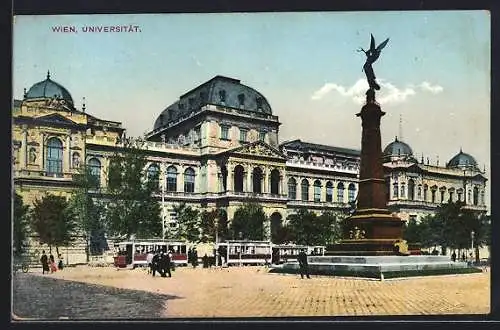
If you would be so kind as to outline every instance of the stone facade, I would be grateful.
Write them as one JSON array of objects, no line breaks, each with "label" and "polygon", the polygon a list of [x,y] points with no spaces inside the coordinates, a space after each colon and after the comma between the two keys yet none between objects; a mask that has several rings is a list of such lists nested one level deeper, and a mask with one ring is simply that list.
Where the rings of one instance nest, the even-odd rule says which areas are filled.
[{"label": "stone facade", "polygon": [[[360,151],[293,140],[279,144],[279,121],[264,96],[235,79],[217,76],[180,97],[178,101],[163,111],[155,121],[153,130],[146,134],[143,149],[148,153],[148,169],[159,170],[159,186],[155,197],[161,205],[168,229],[176,229],[175,206],[183,202],[202,211],[220,207],[225,210],[230,221],[238,207],[250,198],[260,202],[267,216],[284,225],[288,216],[302,206],[319,213],[329,210],[344,217],[357,196]],[[48,77],[34,85],[22,100],[14,100],[12,142],[14,187],[28,205],[45,193],[51,193],[68,196],[73,192],[72,177],[81,161],[86,163],[100,179],[101,189],[106,190],[109,158],[122,145],[126,131],[119,122],[97,119],[84,108],[76,110],[69,92]],[[409,179],[413,179],[415,189],[427,187],[428,191],[444,189],[446,201],[453,189],[452,200],[462,186],[467,193],[477,187],[480,197],[484,195],[486,180],[483,172],[470,169],[451,169],[402,160],[392,159],[384,163],[386,180],[391,187],[397,182],[399,190],[404,185],[404,195],[390,195],[388,208],[404,219],[404,215],[421,217],[436,208],[441,201],[441,195],[436,195],[434,200],[415,194],[413,199],[408,198]],[[59,96],[44,95],[42,86],[49,86],[51,90],[60,91]],[[75,255],[68,260],[83,260],[84,247],[78,251],[71,251]],[[476,206],[472,200],[468,205],[487,211],[482,197]],[[266,223],[266,231],[269,238],[270,223]]]}]

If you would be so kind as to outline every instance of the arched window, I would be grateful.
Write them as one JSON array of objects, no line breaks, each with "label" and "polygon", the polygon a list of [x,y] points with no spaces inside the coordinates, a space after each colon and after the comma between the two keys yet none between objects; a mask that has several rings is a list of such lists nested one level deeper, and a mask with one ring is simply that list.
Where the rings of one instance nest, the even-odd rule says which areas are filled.
[{"label": "arched window", "polygon": [[405,193],[405,184],[403,181],[400,186],[400,196],[401,198],[405,198],[406,194]]},{"label": "arched window", "polygon": [[253,170],[253,192],[256,193],[262,193],[262,184],[263,174],[261,168],[257,167]]},{"label": "arched window", "polygon": [[280,176],[280,174],[278,170],[277,169],[273,169],[271,172],[271,194],[279,194]]},{"label": "arched window", "polygon": [[309,199],[309,183],[307,179],[303,179],[301,183],[301,200],[304,201],[308,201]]},{"label": "arched window", "polygon": [[441,187],[440,190],[440,202],[443,203],[445,202],[445,197],[446,187]]},{"label": "arched window", "polygon": [[482,189],[481,194],[480,204],[483,205],[485,204],[485,191],[483,190]]},{"label": "arched window", "polygon": [[333,186],[332,182],[328,181],[326,184],[326,202],[332,202],[333,200]]},{"label": "arched window", "polygon": [[424,201],[428,201],[428,186],[425,184],[423,189],[424,193]]},{"label": "arched window", "polygon": [[314,202],[321,202],[321,182],[318,180],[317,179],[314,183]]},{"label": "arched window", "polygon": [[420,184],[417,189],[417,198],[420,200],[422,197],[422,187]]},{"label": "arched window", "polygon": [[96,158],[91,158],[88,162],[88,163],[90,174],[91,175],[95,178],[95,182],[97,186],[100,186],[101,174],[101,162]]},{"label": "arched window", "polygon": [[414,194],[415,192],[415,184],[413,179],[409,179],[408,182],[408,199],[410,200],[414,200],[415,198]]},{"label": "arched window", "polygon": [[461,202],[463,201],[462,198],[463,193],[463,189],[462,188],[458,188],[460,189],[457,189],[457,200]]},{"label": "arched window", "polygon": [[158,165],[156,164],[152,164],[148,167],[147,172],[147,178],[148,182],[152,182],[151,183],[156,190],[159,186],[159,172],[160,170]]},{"label": "arched window", "polygon": [[473,190],[473,203],[474,205],[478,205],[479,194],[479,190],[478,187],[474,187]]},{"label": "arched window", "polygon": [[337,202],[342,203],[344,202],[344,185],[341,181],[337,186]]},{"label": "arched window", "polygon": [[177,191],[177,170],[175,166],[169,166],[167,169],[167,178],[166,191],[173,192]]},{"label": "arched window", "polygon": [[234,169],[234,191],[237,192],[243,192],[244,173],[244,169],[241,165],[237,165]]},{"label": "arched window", "polygon": [[393,185],[393,196],[394,198],[398,198],[398,184],[396,181]]},{"label": "arched window", "polygon": [[50,138],[47,142],[47,146],[46,167],[47,175],[62,175],[63,151],[63,144],[59,139],[55,138]]},{"label": "arched window", "polygon": [[184,192],[191,193],[195,192],[194,191],[195,181],[195,171],[191,168],[187,168],[184,173]]},{"label": "arched window", "polygon": [[295,179],[294,178],[290,178],[288,181],[288,198],[294,200],[296,200],[296,190],[297,184]]},{"label": "arched window", "polygon": [[350,183],[348,187],[348,201],[351,202],[355,200],[356,193],[356,189],[354,183]]}]

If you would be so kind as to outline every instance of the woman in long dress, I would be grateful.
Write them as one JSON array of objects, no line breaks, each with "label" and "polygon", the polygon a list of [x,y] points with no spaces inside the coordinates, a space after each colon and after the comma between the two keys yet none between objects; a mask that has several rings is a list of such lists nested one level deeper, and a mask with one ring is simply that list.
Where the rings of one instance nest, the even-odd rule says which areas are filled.
[{"label": "woman in long dress", "polygon": [[53,273],[57,271],[58,270],[57,267],[54,256],[51,254],[49,258],[49,264],[51,273]]}]

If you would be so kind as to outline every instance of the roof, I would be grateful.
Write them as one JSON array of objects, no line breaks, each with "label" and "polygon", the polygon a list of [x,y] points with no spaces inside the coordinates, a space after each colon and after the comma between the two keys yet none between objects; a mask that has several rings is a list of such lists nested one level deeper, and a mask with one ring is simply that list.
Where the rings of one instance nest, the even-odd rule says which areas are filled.
[{"label": "roof", "polygon": [[154,124],[154,130],[193,112],[199,111],[202,106],[209,104],[233,108],[242,109],[247,111],[268,114],[272,114],[272,110],[266,98],[260,93],[254,89],[245,85],[241,84],[240,80],[228,77],[218,75],[180,96],[179,100],[169,106],[161,112]]},{"label": "roof", "polygon": [[34,84],[28,91],[25,96],[25,99],[51,98],[55,97],[64,101],[72,106],[74,105],[71,95],[67,89],[58,83],[50,79],[50,72],[47,73],[47,78],[44,80]]},{"label": "roof", "polygon": [[449,168],[458,167],[477,167],[477,163],[473,156],[469,155],[471,154],[464,153],[461,149],[460,152],[456,155],[447,163],[447,167]]},{"label": "roof", "polygon": [[413,152],[410,146],[406,143],[402,141],[399,141],[397,137],[395,137],[395,140],[387,145],[383,152],[384,157],[385,156],[409,156],[413,155]]},{"label": "roof", "polygon": [[281,143],[279,148],[295,149],[304,152],[316,152],[320,151],[334,153],[339,153],[348,154],[354,156],[361,156],[361,151],[359,150],[339,147],[326,145],[307,142],[304,142],[299,139]]}]

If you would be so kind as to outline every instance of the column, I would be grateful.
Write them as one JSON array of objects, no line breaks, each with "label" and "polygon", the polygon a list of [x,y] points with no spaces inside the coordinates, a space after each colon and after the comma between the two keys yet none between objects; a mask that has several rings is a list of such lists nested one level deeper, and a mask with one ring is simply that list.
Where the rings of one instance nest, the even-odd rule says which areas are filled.
[{"label": "column", "polygon": [[246,178],[247,184],[248,192],[253,192],[252,177],[252,168],[250,165],[246,168],[248,168],[247,173],[247,180]]},{"label": "column", "polygon": [[263,172],[263,176],[261,184],[261,192],[264,193],[268,193],[270,192],[269,181],[269,169],[266,167],[265,167]]},{"label": "column", "polygon": [[63,173],[65,172],[69,172],[70,163],[69,158],[70,160],[70,135],[67,135],[66,137],[66,141],[65,146],[63,149]]},{"label": "column", "polygon": [[41,141],[40,150],[39,161],[40,169],[41,171],[45,171],[44,165],[45,157],[45,135],[43,132],[41,135]]},{"label": "column", "polygon": [[248,169],[244,170],[242,175],[243,175],[242,179],[243,183],[243,192],[248,192],[249,190],[248,186],[247,177]]},{"label": "column", "polygon": [[180,169],[179,170],[177,178],[177,191],[182,192],[184,192],[184,175],[185,167],[183,166],[179,166]]},{"label": "column", "polygon": [[227,183],[227,190],[230,191],[234,191],[234,169],[232,164],[228,164],[227,167],[228,172]]}]

